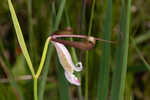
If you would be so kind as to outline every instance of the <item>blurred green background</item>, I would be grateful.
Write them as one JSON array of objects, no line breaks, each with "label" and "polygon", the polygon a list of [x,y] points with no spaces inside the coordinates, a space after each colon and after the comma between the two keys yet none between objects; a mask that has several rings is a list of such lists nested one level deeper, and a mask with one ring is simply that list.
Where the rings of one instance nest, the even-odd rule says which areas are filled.
[{"label": "blurred green background", "polygon": [[[130,100],[150,100],[150,78],[149,71],[146,64],[150,63],[150,48],[149,44],[150,40],[150,6],[150,0],[132,0],[131,11],[130,34],[129,48],[128,61],[127,73],[125,91],[125,100],[127,100],[129,94],[132,99]],[[1,0],[0,7],[0,100],[21,100],[20,96],[19,96],[15,86],[17,87],[21,93],[24,100],[33,100],[33,84],[31,74],[28,68],[24,57],[19,46],[9,11],[7,0]],[[19,20],[20,25],[33,63],[35,67],[33,68],[37,69],[42,53],[44,44],[46,39],[53,31],[55,26],[54,22],[55,18],[53,15],[58,11],[60,0],[13,0],[12,2]],[[61,19],[60,24],[58,29],[63,29],[69,26],[74,30],[74,34],[82,34],[87,35],[88,33],[92,4],[92,0],[66,0],[66,5],[63,13]],[[89,78],[88,76],[89,84],[88,86],[89,90],[89,100],[96,100],[98,84],[97,85],[98,79],[99,59],[102,55],[101,48],[101,42],[97,42],[96,46],[91,50],[89,52]],[[60,100],[61,95],[59,91],[63,87],[59,87],[58,76],[58,72],[59,68],[57,69],[55,61],[56,61],[56,52],[54,51],[51,58],[49,67],[48,72],[44,95],[44,100]],[[93,24],[92,28],[91,35],[97,37],[101,37],[103,33],[104,22],[106,11],[106,0],[96,0],[96,4],[94,10]],[[118,33],[120,28],[121,4],[121,0],[112,0],[112,27],[111,40],[116,42]],[[81,94],[84,99],[85,89],[85,69],[81,72],[82,74],[82,82],[81,90],[74,86],[69,84],[69,95],[71,100],[79,100],[79,94]],[[118,45],[116,44],[111,44],[111,60],[110,83],[111,85],[112,77],[111,77],[113,70],[114,62],[114,58],[115,54],[113,53],[116,49]],[[76,49],[78,59],[82,61],[85,66],[85,51],[83,51]],[[14,82],[13,81],[11,85],[11,80],[15,81],[15,85],[11,86]],[[134,40],[138,49],[135,48]],[[9,83],[8,77],[13,77],[11,78]],[[145,58],[145,62],[140,58]],[[126,1],[124,5],[127,5]]]}]

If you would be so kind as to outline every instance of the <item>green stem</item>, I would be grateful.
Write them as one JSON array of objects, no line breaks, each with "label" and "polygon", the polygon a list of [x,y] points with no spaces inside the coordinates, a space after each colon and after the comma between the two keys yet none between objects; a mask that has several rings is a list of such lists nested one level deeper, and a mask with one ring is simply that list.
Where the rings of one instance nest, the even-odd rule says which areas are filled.
[{"label": "green stem", "polygon": [[[89,56],[89,54],[87,50],[86,55],[86,76],[85,80],[86,78],[85,87],[85,96],[86,100],[88,100],[88,66],[89,60],[88,62],[89,58],[88,60]],[[95,1],[96,0],[93,0],[92,5],[91,12],[90,21],[88,33],[88,36],[91,35],[92,25],[94,15]]]},{"label": "green stem", "polygon": [[34,100],[38,100],[37,91],[37,79],[39,78],[35,77],[34,78],[34,85],[33,83],[34,87]]},{"label": "green stem", "polygon": [[89,57],[88,56],[89,54],[87,50],[86,55],[86,66],[85,64],[86,68],[86,72],[85,83],[85,96],[86,100],[88,100],[88,61],[89,63],[88,59]]},{"label": "green stem", "polygon": [[40,64],[38,68],[38,70],[36,74],[37,79],[38,78],[43,68],[43,66],[45,61],[48,48],[48,45],[50,41],[50,38],[46,38],[48,39],[46,40],[43,52]]},{"label": "green stem", "polygon": [[61,18],[63,11],[65,6],[66,0],[61,0],[60,2],[60,6],[58,10],[58,15],[57,13],[55,24],[54,26],[54,30],[55,32],[58,28]]}]

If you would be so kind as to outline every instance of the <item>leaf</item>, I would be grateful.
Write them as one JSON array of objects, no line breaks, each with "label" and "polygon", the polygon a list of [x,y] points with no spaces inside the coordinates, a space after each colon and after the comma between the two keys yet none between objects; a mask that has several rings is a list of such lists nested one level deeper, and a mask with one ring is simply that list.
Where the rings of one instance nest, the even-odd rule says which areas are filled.
[{"label": "leaf", "polygon": [[8,0],[8,3],[11,15],[15,29],[18,41],[21,47],[21,49],[24,55],[30,70],[33,76],[35,76],[35,74],[33,66],[31,61],[30,58],[26,45],[24,40],[20,26],[18,20],[14,9],[12,4],[11,0]]}]

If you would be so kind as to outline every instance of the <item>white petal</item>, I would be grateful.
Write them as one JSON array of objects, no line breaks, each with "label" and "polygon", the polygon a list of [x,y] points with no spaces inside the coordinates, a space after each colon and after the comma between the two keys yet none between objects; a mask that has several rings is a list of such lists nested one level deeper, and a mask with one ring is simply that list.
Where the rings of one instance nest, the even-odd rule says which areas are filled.
[{"label": "white petal", "polygon": [[76,76],[72,73],[65,71],[65,76],[68,81],[72,84],[79,86],[80,86],[80,82]]},{"label": "white petal", "polygon": [[80,71],[84,68],[83,67],[81,62],[79,62],[75,65],[78,67],[73,66],[73,69],[76,71]]},{"label": "white petal", "polygon": [[54,45],[58,54],[59,60],[64,69],[69,72],[73,73],[74,69],[76,71],[81,71],[82,70],[82,66],[81,62],[77,64],[80,66],[78,67],[77,67],[74,65],[70,54],[66,47],[62,44],[57,42],[52,41],[52,42]]}]

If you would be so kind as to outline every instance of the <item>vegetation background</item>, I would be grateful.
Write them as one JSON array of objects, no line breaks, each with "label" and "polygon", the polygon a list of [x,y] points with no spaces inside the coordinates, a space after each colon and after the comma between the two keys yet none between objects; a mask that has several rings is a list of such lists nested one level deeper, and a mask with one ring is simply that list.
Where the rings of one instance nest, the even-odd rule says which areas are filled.
[{"label": "vegetation background", "polygon": [[[150,67],[148,63],[150,63],[150,48],[149,44],[150,40],[150,7],[149,9],[150,1],[148,0],[133,0],[130,8],[130,0],[55,0],[12,0],[12,2],[16,12],[31,58],[36,70],[40,60],[46,38],[52,33],[57,30],[63,29],[67,27],[72,27],[74,34],[90,35],[108,40],[119,41],[115,44],[111,44],[98,41],[93,49],[87,52],[76,49],[77,59],[83,61],[84,69],[81,73],[81,87],[77,87],[69,84],[63,76],[63,70],[60,65],[58,60],[56,58],[56,51],[50,46],[46,62],[39,81],[39,86],[38,90],[39,94],[39,100],[103,100],[122,100],[122,98],[125,100],[150,100],[150,74],[149,76]],[[19,46],[11,18],[7,0],[1,0],[0,7],[0,100],[33,100],[33,83],[31,74],[28,68],[24,57]],[[119,59],[125,59],[123,60],[126,64],[126,58],[120,58],[122,57],[127,57],[127,64],[124,65]],[[121,48],[129,50],[125,54]],[[58,11],[62,11],[62,15],[58,15]],[[125,38],[128,33],[130,33],[129,37]],[[78,60],[74,57],[74,63]],[[131,13],[131,19],[129,18]],[[60,21],[58,20],[60,16]],[[69,47],[71,52],[71,48]]]}]

